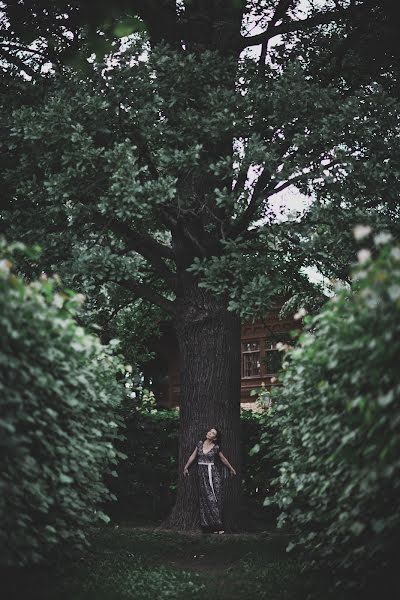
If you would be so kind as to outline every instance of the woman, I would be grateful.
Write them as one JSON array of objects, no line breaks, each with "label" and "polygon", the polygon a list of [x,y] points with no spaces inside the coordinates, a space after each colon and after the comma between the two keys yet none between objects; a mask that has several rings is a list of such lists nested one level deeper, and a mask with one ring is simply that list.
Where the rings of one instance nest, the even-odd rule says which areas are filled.
[{"label": "woman", "polygon": [[222,483],[220,474],[215,465],[214,460],[217,454],[230,471],[231,475],[237,475],[235,470],[220,450],[218,442],[219,442],[220,435],[217,429],[213,428],[207,432],[205,441],[199,441],[195,449],[189,458],[184,468],[184,477],[189,474],[188,469],[197,456],[198,460],[199,488],[200,521],[202,528],[210,529],[220,534],[224,533],[222,522]]}]

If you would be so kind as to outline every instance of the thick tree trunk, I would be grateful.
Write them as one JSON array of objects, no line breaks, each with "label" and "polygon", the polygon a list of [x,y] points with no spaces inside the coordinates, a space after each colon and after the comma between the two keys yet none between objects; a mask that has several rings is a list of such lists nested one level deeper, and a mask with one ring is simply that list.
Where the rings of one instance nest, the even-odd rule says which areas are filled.
[{"label": "thick tree trunk", "polygon": [[[188,477],[183,477],[183,468],[198,441],[205,438],[206,431],[213,427],[220,429],[222,436],[221,449],[237,472],[237,476],[224,479],[224,505],[223,522],[227,531],[237,529],[240,503],[241,460],[240,409],[240,347],[241,325],[239,315],[227,311],[227,294],[218,296],[198,286],[198,279],[186,270],[196,256],[218,256],[221,251],[217,229],[225,224],[226,212],[214,203],[209,207],[215,187],[222,183],[215,181],[209,167],[212,160],[231,155],[233,147],[233,131],[228,131],[217,140],[203,141],[203,152],[209,157],[195,172],[186,174],[177,184],[177,194],[189,215],[184,219],[178,213],[177,224],[171,230],[177,273],[175,328],[179,346],[181,381],[180,416],[179,473],[176,503],[164,526],[187,530],[200,528],[199,511],[197,465],[192,463]],[[212,5],[202,2],[192,2],[185,5],[185,25],[183,29],[187,51],[200,53],[209,50],[218,50],[221,57],[238,58],[239,52],[236,42],[242,22],[243,4],[216,0]],[[234,90],[236,74],[235,64],[227,63],[226,76],[219,83],[219,89]],[[215,234],[208,233],[207,226],[212,213],[217,216]],[[171,124],[175,119],[178,126],[183,114],[173,109],[168,117]],[[227,180],[226,185],[228,189],[232,182]]]},{"label": "thick tree trunk", "polygon": [[238,519],[240,503],[241,459],[240,410],[240,339],[241,331],[240,316],[227,311],[227,297],[218,296],[197,286],[197,279],[185,272],[182,297],[177,299],[176,330],[179,344],[181,367],[180,432],[179,457],[179,477],[176,503],[164,526],[186,530],[196,529],[200,528],[199,517],[197,467],[195,462],[189,469],[189,477],[183,477],[183,468],[198,441],[205,438],[205,433],[213,426],[222,432],[221,450],[237,471],[237,476],[226,478],[224,482],[224,525],[227,530],[236,530],[239,526]]}]

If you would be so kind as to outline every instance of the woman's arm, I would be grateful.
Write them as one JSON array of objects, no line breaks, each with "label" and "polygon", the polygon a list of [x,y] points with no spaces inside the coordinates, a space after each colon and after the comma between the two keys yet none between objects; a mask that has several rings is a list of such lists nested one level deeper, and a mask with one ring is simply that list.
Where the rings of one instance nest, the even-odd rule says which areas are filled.
[{"label": "woman's arm", "polygon": [[225,457],[221,451],[219,451],[219,456],[222,462],[227,466],[230,471],[232,475],[236,475],[236,471],[235,470],[229,462],[227,458]]},{"label": "woman's arm", "polygon": [[190,456],[184,468],[184,475],[188,475],[188,467],[192,464],[195,459],[197,455],[198,450],[197,447],[196,447],[192,454]]}]

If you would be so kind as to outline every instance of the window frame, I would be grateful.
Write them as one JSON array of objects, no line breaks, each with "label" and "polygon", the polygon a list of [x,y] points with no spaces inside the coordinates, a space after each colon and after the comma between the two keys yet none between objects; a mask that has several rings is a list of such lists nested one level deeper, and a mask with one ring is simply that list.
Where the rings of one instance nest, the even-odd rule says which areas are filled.
[{"label": "window frame", "polygon": [[[249,339],[241,340],[241,379],[251,379],[258,378],[262,376],[262,364],[261,359],[262,355],[261,351],[263,338],[251,338]],[[246,375],[244,373],[244,355],[254,354],[258,353],[258,361],[257,359],[258,367],[258,374]],[[259,348],[252,350],[243,350],[246,344],[257,344]]]},{"label": "window frame", "polygon": [[[280,353],[280,351],[276,349],[276,344],[280,342],[285,343],[291,342],[290,330],[282,330],[280,331],[271,331],[269,336],[268,334],[264,339],[264,360],[263,364],[265,372],[265,376],[271,377],[276,376],[280,369],[276,371],[269,371],[268,368],[269,361],[267,360],[269,354],[276,353]],[[270,345],[270,347],[266,346]]]}]

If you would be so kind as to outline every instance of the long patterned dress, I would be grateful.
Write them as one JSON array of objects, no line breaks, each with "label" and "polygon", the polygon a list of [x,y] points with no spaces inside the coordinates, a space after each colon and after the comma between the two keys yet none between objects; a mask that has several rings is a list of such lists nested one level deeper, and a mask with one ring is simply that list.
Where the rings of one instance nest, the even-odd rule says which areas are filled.
[{"label": "long patterned dress", "polygon": [[201,526],[208,529],[217,530],[223,529],[222,522],[222,483],[221,476],[214,462],[219,451],[219,447],[216,443],[207,453],[203,453],[203,442],[199,441],[197,445],[198,452],[197,457],[199,480],[199,492],[200,520]]}]

